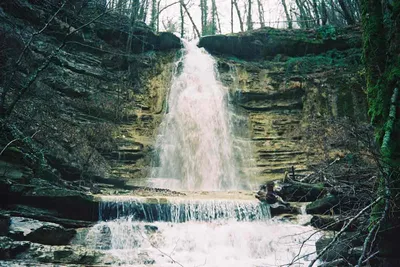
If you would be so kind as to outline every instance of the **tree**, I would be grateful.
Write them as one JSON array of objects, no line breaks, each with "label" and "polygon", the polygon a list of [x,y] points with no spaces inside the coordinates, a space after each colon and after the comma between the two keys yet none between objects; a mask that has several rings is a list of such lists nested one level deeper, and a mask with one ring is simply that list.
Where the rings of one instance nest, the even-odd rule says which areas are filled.
[{"label": "tree", "polygon": [[159,13],[158,10],[157,0],[152,0],[151,17],[150,26],[153,31],[156,31],[157,29],[157,18]]},{"label": "tree", "polygon": [[196,34],[199,39],[201,35],[191,15],[190,14],[188,9],[186,5],[183,1],[184,0],[180,0],[180,3],[183,8],[188,16],[190,21],[191,21],[194,31]]},{"label": "tree", "polygon": [[217,31],[217,7],[215,1],[216,0],[211,0],[212,2],[211,17],[210,34],[215,35]]},{"label": "tree", "polygon": [[265,27],[265,25],[264,10],[261,0],[257,0],[258,8],[259,19],[260,25],[261,27]]},{"label": "tree", "polygon": [[364,243],[363,252],[358,262],[360,267],[365,258],[369,258],[376,252],[382,260],[382,265],[389,266],[397,266],[400,260],[396,249],[397,245],[397,237],[400,233],[399,207],[400,203],[400,173],[399,169],[400,163],[400,145],[399,141],[400,131],[399,97],[400,75],[400,7],[399,3],[384,1],[387,8],[382,7],[381,1],[367,0],[361,0],[361,11],[363,35],[363,54],[369,106],[369,113],[372,123],[375,127],[376,137],[381,149],[381,163],[382,167],[379,185],[377,192],[383,200],[373,209],[371,213],[369,234]]},{"label": "tree", "polygon": [[248,5],[247,22],[247,30],[251,30],[253,29],[252,12],[252,0],[248,0]]},{"label": "tree", "polygon": [[284,9],[285,14],[287,22],[288,28],[291,29],[293,28],[292,20],[291,15],[288,10],[286,3],[286,0],[281,0],[282,5]]},{"label": "tree", "polygon": [[201,24],[202,36],[207,35],[208,25],[207,26],[208,16],[208,7],[207,0],[200,0],[201,18]]},{"label": "tree", "polygon": [[238,6],[237,0],[232,0],[236,10],[239,22],[241,32],[245,31],[244,30],[243,21],[241,15],[240,10]]},{"label": "tree", "polygon": [[181,22],[180,33],[180,37],[183,38],[184,38],[185,34],[185,27],[184,16],[184,12],[182,3],[180,3],[180,16]]}]

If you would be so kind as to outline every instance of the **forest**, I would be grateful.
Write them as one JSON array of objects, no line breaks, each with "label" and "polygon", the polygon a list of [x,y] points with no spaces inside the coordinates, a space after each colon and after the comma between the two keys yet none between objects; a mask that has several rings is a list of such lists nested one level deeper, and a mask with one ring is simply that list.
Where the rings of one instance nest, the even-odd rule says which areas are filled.
[{"label": "forest", "polygon": [[241,266],[400,266],[397,242],[400,235],[400,81],[400,2],[395,0],[32,0],[0,0],[0,199],[0,266]]}]

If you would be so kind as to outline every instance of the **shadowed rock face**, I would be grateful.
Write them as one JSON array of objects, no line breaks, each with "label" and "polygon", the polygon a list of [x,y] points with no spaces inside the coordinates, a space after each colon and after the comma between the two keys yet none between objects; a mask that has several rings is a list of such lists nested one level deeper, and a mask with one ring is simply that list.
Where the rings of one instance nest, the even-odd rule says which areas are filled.
[{"label": "shadowed rock face", "polygon": [[340,50],[346,50],[352,48],[361,48],[361,33],[358,28],[353,27],[341,29],[328,37],[322,30],[284,30],[265,27],[260,29],[242,33],[229,35],[223,35],[205,36],[200,39],[199,46],[204,48],[212,54],[231,55],[247,60],[262,60],[272,58],[278,54],[294,57],[303,56],[309,54],[321,54],[333,49]]},{"label": "shadowed rock face", "polygon": [[11,220],[10,231],[9,235],[18,240],[30,241],[36,243],[51,245],[67,245],[75,235],[75,230],[71,229],[67,229],[55,223],[43,222],[36,220],[19,217],[12,217]]}]

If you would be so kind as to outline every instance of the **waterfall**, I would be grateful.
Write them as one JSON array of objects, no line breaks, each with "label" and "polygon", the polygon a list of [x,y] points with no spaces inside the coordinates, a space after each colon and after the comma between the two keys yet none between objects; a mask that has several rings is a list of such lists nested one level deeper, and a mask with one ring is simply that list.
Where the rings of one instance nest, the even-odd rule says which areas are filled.
[{"label": "waterfall", "polygon": [[168,198],[152,198],[136,197],[112,196],[110,197],[104,197],[101,203],[99,218],[104,221],[118,218],[131,216],[137,221],[145,221],[149,222],[160,221],[165,221],[177,223],[191,221],[209,221],[233,219],[239,221],[260,221],[270,219],[269,207],[255,199],[251,200],[212,199],[189,199],[172,197]]},{"label": "waterfall", "polygon": [[218,79],[215,60],[203,49],[197,47],[195,43],[184,42],[184,55],[177,64],[168,98],[168,108],[160,128],[155,147],[159,157],[158,166],[153,166],[151,186],[179,190],[201,190],[205,191],[236,190],[245,187],[240,182],[233,147],[232,124],[229,119],[228,98],[228,89],[224,87]]},{"label": "waterfall", "polygon": [[201,199],[165,197],[141,197],[112,196],[104,198],[100,208],[102,221],[92,227],[86,237],[86,246],[108,253],[114,257],[114,266],[146,266],[150,264],[155,267],[183,266],[188,267],[202,266],[209,267],[229,266],[233,267],[278,266],[291,263],[293,259],[298,259],[292,266],[305,266],[314,258],[315,242],[320,235],[314,234],[312,228],[289,223],[284,223],[270,218],[269,207],[255,200],[241,199],[236,200],[222,199]]},{"label": "waterfall", "polygon": [[229,105],[228,90],[219,82],[214,59],[202,49],[197,48],[195,44],[185,42],[184,54],[176,64],[176,68],[168,98],[167,110],[160,128],[155,147],[158,157],[152,167],[152,174],[149,182],[151,186],[190,192],[176,194],[170,191],[166,196],[154,190],[154,195],[128,196],[101,196],[99,211],[100,222],[91,228],[86,236],[86,245],[115,257],[110,260],[113,266],[138,266],[171,267],[175,266],[196,267],[227,267],[278,266],[282,265],[299,266],[307,265],[314,257],[315,243],[318,237],[310,226],[303,226],[271,219],[269,206],[256,200],[251,192],[226,190],[246,189],[249,174],[245,173],[251,171],[251,158],[247,154],[251,146],[248,141],[246,113],[237,112]]}]

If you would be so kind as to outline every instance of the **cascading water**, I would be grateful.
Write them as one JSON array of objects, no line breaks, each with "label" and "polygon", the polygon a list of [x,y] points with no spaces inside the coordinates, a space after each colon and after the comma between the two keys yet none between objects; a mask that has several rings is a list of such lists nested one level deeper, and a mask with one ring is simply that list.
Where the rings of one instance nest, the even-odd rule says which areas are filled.
[{"label": "cascading water", "polygon": [[[191,191],[182,196],[154,196],[150,197],[116,196],[102,197],[100,206],[99,223],[92,227],[86,237],[86,245],[114,256],[113,266],[152,266],[159,267],[180,266],[231,267],[278,266],[282,265],[303,266],[311,260],[314,254],[317,235],[311,233],[312,228],[271,219],[269,207],[255,199],[251,193],[241,192],[219,192],[224,190],[245,189],[244,179],[240,180],[240,175],[246,176],[241,166],[242,174],[238,170],[237,165],[248,165],[251,160],[246,154],[249,144],[243,131],[246,117],[232,111],[228,104],[228,91],[218,80],[215,63],[212,57],[193,43],[185,43],[184,55],[177,65],[168,99],[168,106],[156,144],[159,157],[158,164],[154,166],[151,181],[152,186],[178,190]],[[199,192],[207,190],[216,192]]]},{"label": "cascading water", "polygon": [[218,81],[215,60],[203,49],[198,48],[195,43],[185,42],[184,56],[177,65],[183,68],[177,67],[173,78],[168,100],[168,110],[164,117],[159,135],[156,142],[156,149],[159,155],[159,167],[153,168],[152,179],[152,186],[180,190],[199,190],[210,191],[243,189],[240,183],[233,148],[232,130],[228,112],[228,90]]},{"label": "cascading water", "polygon": [[133,197],[104,197],[100,208],[102,221],[92,227],[86,238],[86,245],[111,254],[116,258],[114,264],[120,266],[150,266],[161,267],[178,266],[193,267],[197,266],[214,267],[228,266],[232,267],[277,266],[291,263],[295,259],[299,260],[290,266],[304,266],[312,259],[317,235],[312,236],[312,228],[293,224],[279,222],[271,219],[268,206],[255,200],[247,199],[232,200],[228,199],[200,199],[168,197],[153,198]]}]

